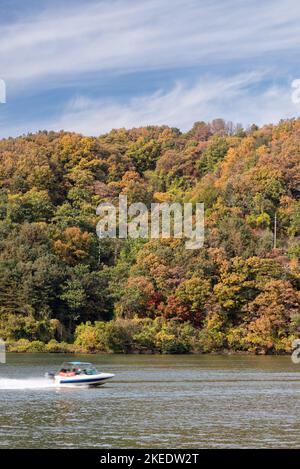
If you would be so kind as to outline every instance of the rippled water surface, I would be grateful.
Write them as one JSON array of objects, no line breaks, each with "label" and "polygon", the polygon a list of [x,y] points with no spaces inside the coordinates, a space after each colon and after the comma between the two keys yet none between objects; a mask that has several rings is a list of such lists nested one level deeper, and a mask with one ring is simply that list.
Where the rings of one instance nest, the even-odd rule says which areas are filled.
[{"label": "rippled water surface", "polygon": [[[7,365],[0,365],[0,448],[172,448],[279,447],[300,448],[300,365],[293,365],[289,357],[194,356],[124,356],[112,355],[72,356],[37,354],[9,354]],[[117,374],[114,380],[99,388],[57,389],[43,378],[45,371],[56,369],[63,360],[93,361],[100,370]]]}]

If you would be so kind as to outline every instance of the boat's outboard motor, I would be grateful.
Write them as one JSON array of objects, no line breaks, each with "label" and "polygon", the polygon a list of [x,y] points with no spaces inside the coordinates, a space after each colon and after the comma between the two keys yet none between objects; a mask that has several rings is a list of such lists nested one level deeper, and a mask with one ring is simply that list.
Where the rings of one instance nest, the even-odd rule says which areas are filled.
[{"label": "boat's outboard motor", "polygon": [[45,378],[46,378],[54,380],[55,374],[54,372],[46,372],[45,374]]}]

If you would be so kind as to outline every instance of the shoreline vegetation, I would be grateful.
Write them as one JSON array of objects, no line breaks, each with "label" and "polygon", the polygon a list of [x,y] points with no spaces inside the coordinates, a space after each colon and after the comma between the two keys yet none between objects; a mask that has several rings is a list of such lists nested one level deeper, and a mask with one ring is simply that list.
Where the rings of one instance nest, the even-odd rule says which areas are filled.
[{"label": "shoreline vegetation", "polygon": [[82,324],[76,327],[75,334],[75,339],[73,343],[62,342],[52,339],[47,343],[37,340],[20,339],[14,342],[7,341],[6,346],[8,352],[51,353],[82,353],[86,354],[101,353],[146,354],[205,354],[209,353],[220,354],[288,354],[292,352],[291,345],[297,336],[290,336],[283,340],[277,340],[275,344],[266,343],[252,336],[245,336],[241,330],[238,337],[235,329],[222,332],[217,329],[213,330],[204,328],[200,330],[192,326],[189,322],[181,323],[163,320],[162,318],[150,319],[141,319],[137,317],[131,320],[125,319],[118,319],[107,322],[99,322]]},{"label": "shoreline vegetation", "polygon": [[[239,353],[274,354],[290,353],[292,341],[300,336],[300,119],[285,120],[276,125],[252,126],[246,129],[219,118],[209,123],[198,122],[187,132],[165,126],[151,126],[129,129],[116,129],[98,137],[86,137],[76,133],[46,131],[0,140],[0,335],[10,352],[145,353]],[[149,210],[152,203],[205,203],[205,240],[202,249],[186,250],[184,239],[98,239],[96,232],[97,221],[96,207],[103,202],[118,206],[119,196],[126,196],[129,204],[142,202]]]}]

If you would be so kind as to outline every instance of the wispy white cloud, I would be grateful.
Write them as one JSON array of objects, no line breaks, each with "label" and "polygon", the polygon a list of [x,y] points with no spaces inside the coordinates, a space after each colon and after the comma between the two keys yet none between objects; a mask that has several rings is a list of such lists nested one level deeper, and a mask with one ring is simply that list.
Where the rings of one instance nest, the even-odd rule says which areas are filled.
[{"label": "wispy white cloud", "polygon": [[[299,113],[297,106],[291,102],[289,83],[294,78],[295,62],[300,46],[300,10],[298,0],[236,1],[232,0],[115,0],[95,0],[77,3],[63,1],[55,10],[48,1],[47,8],[29,16],[23,15],[12,23],[0,25],[0,77],[6,80],[9,92],[8,102],[14,99],[14,110],[6,113],[8,121],[4,122],[4,115],[0,115],[1,137],[44,128],[73,130],[88,134],[98,134],[116,127],[127,127],[151,124],[167,124],[187,130],[198,119],[208,120],[220,116],[243,124],[273,122]],[[122,96],[115,81],[106,98],[100,97],[105,93],[98,90],[91,78],[108,82],[112,74],[118,74],[122,85],[122,75],[132,73],[133,80],[139,80],[137,72],[154,71],[159,74],[163,69],[169,69],[174,82],[180,77],[174,86],[170,85],[170,80],[154,93],[147,91],[142,95],[131,86],[128,97]],[[37,121],[29,120],[22,110],[18,111],[17,101],[21,91],[29,103],[29,96],[35,96],[32,115],[38,115]],[[59,89],[76,84],[77,96],[67,102],[65,94],[55,96],[50,106],[48,93],[51,86]],[[291,64],[286,68],[285,85],[280,84],[281,73],[280,68],[283,61]],[[245,73],[240,71],[259,70],[265,72]],[[43,94],[48,98],[40,101],[38,96]],[[86,90],[91,82],[91,94]],[[199,81],[194,78],[196,74],[200,75]]]},{"label": "wispy white cloud", "polygon": [[125,103],[114,99],[99,99],[93,100],[84,96],[79,96],[69,101],[60,115],[56,119],[50,118],[37,122],[30,122],[20,127],[8,127],[3,131],[7,135],[14,135],[43,129],[76,131],[88,135],[98,135],[114,128],[126,127],[127,128],[153,124],[174,126],[184,130],[189,129],[195,121],[200,120],[208,121],[219,116],[234,122],[240,122],[245,126],[252,123],[263,124],[278,121],[282,118],[290,118],[299,112],[299,107],[293,103],[291,97],[292,89],[288,86],[258,86],[265,77],[260,73],[249,73],[235,76],[225,79],[204,78],[192,86],[179,82],[172,88],[168,90],[160,90],[155,93],[132,98]]},{"label": "wispy white cloud", "polygon": [[39,80],[40,87],[53,77],[57,80],[56,84],[64,80],[78,79],[78,74],[111,70],[122,74],[126,71],[209,64],[241,58],[261,57],[265,54],[299,51],[300,42],[300,8],[297,0],[277,0],[237,2],[233,0],[174,0],[101,0],[97,2],[84,2],[70,9],[70,3],[56,11],[48,10],[33,17],[23,18],[11,24],[0,27],[0,60],[2,77],[16,84]]},{"label": "wispy white cloud", "polygon": [[77,98],[69,103],[60,119],[53,126],[57,129],[75,130],[87,134],[98,134],[108,131],[112,128],[141,126],[150,124],[161,125],[165,124],[186,130],[198,119],[211,119],[220,113],[224,113],[226,104],[235,99],[242,96],[248,86],[259,81],[262,75],[254,73],[247,75],[241,75],[223,80],[202,79],[193,86],[188,86],[179,81],[172,89],[166,91],[160,90],[153,94],[133,98],[125,104],[115,101],[92,100],[81,97]]}]

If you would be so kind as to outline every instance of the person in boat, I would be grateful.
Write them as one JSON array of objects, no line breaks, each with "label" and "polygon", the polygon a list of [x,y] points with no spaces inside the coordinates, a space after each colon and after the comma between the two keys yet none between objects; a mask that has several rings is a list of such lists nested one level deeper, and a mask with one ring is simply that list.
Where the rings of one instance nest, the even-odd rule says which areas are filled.
[{"label": "person in boat", "polygon": [[68,369],[63,368],[63,369],[60,370],[59,375],[62,376],[75,376],[76,374],[75,369],[71,370],[70,368]]}]

